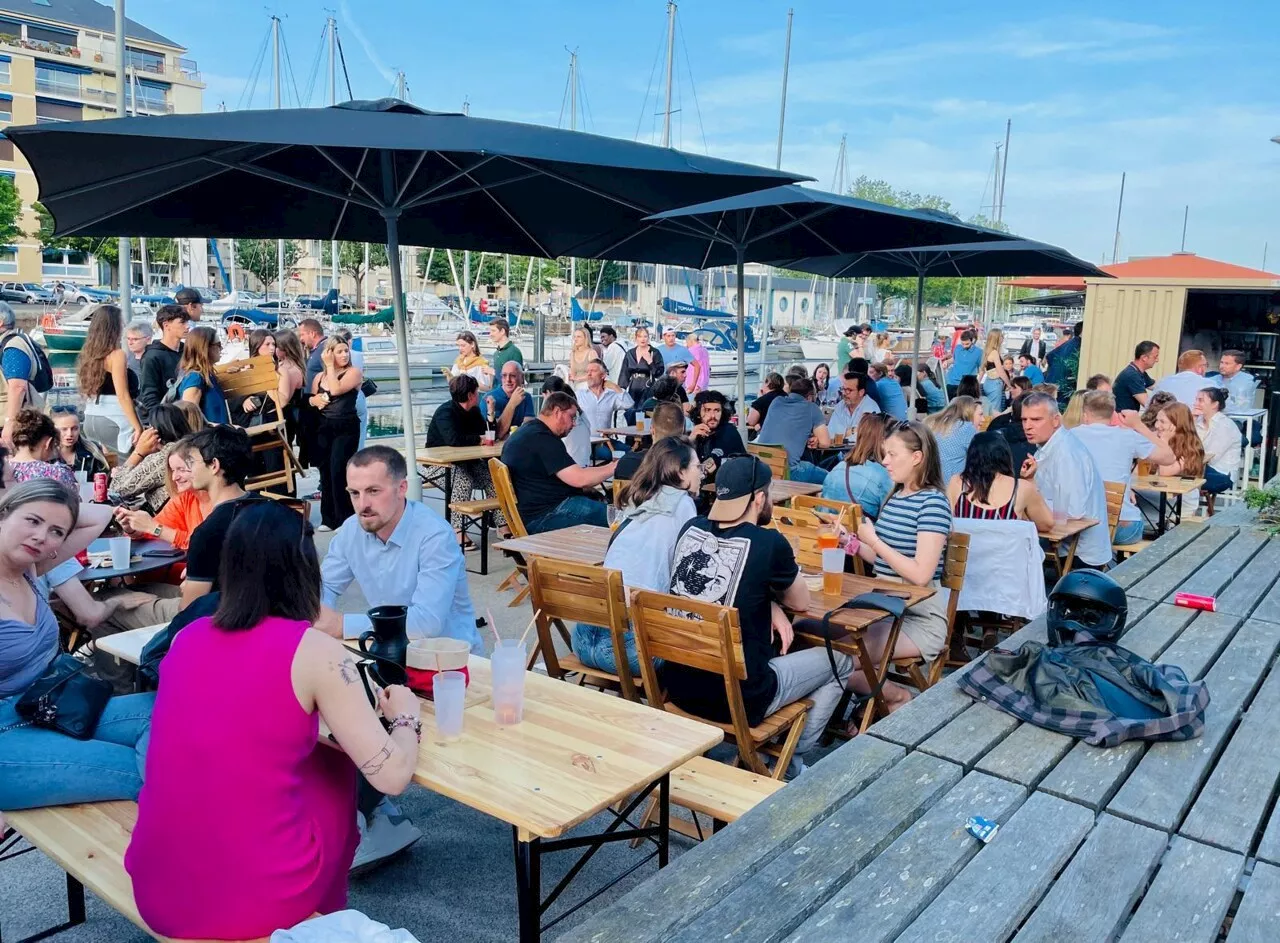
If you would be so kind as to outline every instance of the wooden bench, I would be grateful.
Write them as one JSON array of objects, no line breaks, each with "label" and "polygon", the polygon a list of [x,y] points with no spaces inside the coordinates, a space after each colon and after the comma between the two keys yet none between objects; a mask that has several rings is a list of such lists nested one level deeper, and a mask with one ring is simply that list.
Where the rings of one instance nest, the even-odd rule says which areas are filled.
[{"label": "wooden bench", "polygon": [[[131,882],[123,861],[137,817],[137,803],[130,801],[107,802],[53,807],[6,813],[7,825],[51,859],[66,872],[68,921],[27,938],[25,942],[43,939],[85,922],[86,917],[84,892],[86,888],[144,932],[164,943],[204,943],[164,937],[151,930],[138,913]],[[0,860],[6,860],[31,849],[5,854]],[[268,936],[243,943],[268,943]],[[6,845],[12,847],[12,833],[5,833]]]},{"label": "wooden bench", "polygon": [[765,799],[785,786],[784,782],[738,767],[704,757],[695,757],[672,772],[670,780],[670,799],[673,804],[687,809],[696,816],[692,824],[673,817],[670,823],[672,829],[692,838],[701,839],[703,835],[697,823],[696,814],[700,813],[711,817],[713,832],[735,821]]},{"label": "wooden bench", "polygon": [[461,535],[465,541],[470,526],[478,526],[480,538],[480,575],[488,575],[488,535],[493,526],[493,514],[501,508],[497,497],[451,502],[450,510],[459,513],[462,519]]}]

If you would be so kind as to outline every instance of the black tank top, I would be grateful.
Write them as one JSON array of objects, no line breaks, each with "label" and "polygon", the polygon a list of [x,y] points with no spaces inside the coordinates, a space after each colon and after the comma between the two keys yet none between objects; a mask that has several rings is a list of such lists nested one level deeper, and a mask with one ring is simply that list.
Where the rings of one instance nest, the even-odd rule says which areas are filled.
[{"label": "black tank top", "polygon": [[[337,420],[356,419],[356,399],[360,390],[358,386],[346,392],[335,395],[331,394],[330,400],[322,410],[322,417],[327,420]],[[322,378],[319,387],[322,391],[329,393]],[[339,380],[345,375],[345,371],[339,375]]]},{"label": "black tank top", "polygon": [[[117,396],[112,375],[108,372],[104,375],[102,383],[98,392],[98,397],[105,396]],[[126,369],[128,392],[130,398],[136,400],[139,394],[139,382],[137,374],[130,370]]]}]

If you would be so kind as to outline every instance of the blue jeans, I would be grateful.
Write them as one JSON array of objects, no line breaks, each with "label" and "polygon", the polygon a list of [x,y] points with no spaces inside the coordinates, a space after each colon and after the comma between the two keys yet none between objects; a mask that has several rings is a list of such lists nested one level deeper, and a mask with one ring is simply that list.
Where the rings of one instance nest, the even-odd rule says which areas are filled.
[{"label": "blue jeans", "polygon": [[358,449],[364,449],[366,440],[369,421],[367,399],[362,391],[357,393],[356,404],[355,411],[360,424],[360,430],[358,444]]},{"label": "blue jeans", "polygon": [[816,484],[824,484],[828,471],[810,462],[803,460],[790,465],[790,476],[792,480]]},{"label": "blue jeans", "polygon": [[527,531],[531,534],[560,529],[581,524],[589,524],[603,527],[607,526],[606,505],[601,501],[594,500],[585,496],[570,496],[550,511],[537,518],[525,522]]},{"label": "blue jeans", "polygon": [[[619,673],[610,629],[582,623],[576,623],[572,635],[572,648],[574,653],[586,666],[614,674]],[[625,634],[625,652],[632,677],[639,680],[641,672],[635,640],[631,631]]]},{"label": "blue jeans", "polygon": [[[137,799],[142,782],[146,750],[155,693],[115,696],[109,701],[90,740],[82,741],[53,731],[29,726],[0,732],[0,810],[18,810],[76,803]],[[0,700],[0,729],[22,721],[15,708],[19,695]]]},{"label": "blue jeans", "polygon": [[1116,529],[1113,543],[1120,544],[1129,544],[1139,542],[1143,537],[1145,523],[1142,519],[1131,521],[1120,521]]},{"label": "blue jeans", "polygon": [[1203,491],[1210,494],[1220,494],[1231,489],[1234,483],[1232,477],[1211,467],[1206,465],[1202,473],[1205,480]]}]

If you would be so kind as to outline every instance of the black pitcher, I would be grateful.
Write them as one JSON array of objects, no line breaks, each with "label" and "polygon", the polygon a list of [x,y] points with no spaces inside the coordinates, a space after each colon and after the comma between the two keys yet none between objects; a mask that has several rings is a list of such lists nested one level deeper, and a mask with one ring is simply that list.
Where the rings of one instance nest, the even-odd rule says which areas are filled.
[{"label": "black pitcher", "polygon": [[408,607],[400,605],[385,605],[372,608],[367,613],[373,628],[362,634],[358,641],[360,650],[377,658],[377,670],[386,684],[405,684],[407,680],[405,669],[408,641],[406,628]]}]

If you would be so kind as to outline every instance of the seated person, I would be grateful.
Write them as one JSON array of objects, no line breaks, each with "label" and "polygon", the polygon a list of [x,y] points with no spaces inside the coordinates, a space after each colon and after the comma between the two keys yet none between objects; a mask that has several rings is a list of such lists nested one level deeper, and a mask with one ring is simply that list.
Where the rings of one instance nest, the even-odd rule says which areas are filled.
[{"label": "seated person", "polygon": [[811,439],[819,447],[826,447],[831,443],[822,409],[813,402],[812,384],[808,379],[797,377],[790,382],[788,394],[774,402],[756,440],[760,445],[775,445],[785,447],[790,465],[791,479],[820,484],[824,482],[827,471],[801,458]]},{"label": "seated person", "polygon": [[1197,392],[1193,412],[1196,418],[1196,428],[1205,452],[1204,476],[1206,481],[1203,491],[1210,494],[1218,494],[1232,489],[1240,466],[1243,438],[1239,426],[1224,413],[1228,400],[1228,390],[1224,387],[1207,387]]},{"label": "seated person", "polygon": [[[678,404],[664,402],[657,405],[652,416],[652,433],[649,437],[650,441],[655,443],[669,436],[682,436],[685,432],[685,418]],[[614,477],[620,480],[629,480],[634,477],[648,449],[632,449],[623,454],[617,461]]]},{"label": "seated person", "polygon": [[947,495],[954,518],[993,520],[1022,520],[1032,522],[1040,532],[1052,530],[1053,514],[1033,482],[1019,480],[1008,444],[1000,433],[980,432],[973,437],[968,447],[962,471],[948,480]]},{"label": "seated person", "polygon": [[917,395],[925,400],[927,412],[932,413],[940,411],[948,404],[946,394],[937,380],[931,368],[928,364],[921,363],[918,368],[917,379]]},{"label": "seated person", "polygon": [[745,454],[746,450],[736,427],[729,420],[732,414],[732,408],[724,394],[714,390],[702,390],[695,398],[695,405],[698,421],[690,433],[704,470],[709,477],[714,477],[715,472],[727,457]]},{"label": "seated person", "polygon": [[867,516],[875,519],[892,488],[892,482],[882,463],[882,450],[887,428],[896,422],[880,412],[863,414],[856,431],[855,445],[844,460],[827,473],[823,484],[822,497],[830,499],[858,503]]},{"label": "seated person", "polygon": [[784,395],[784,378],[776,372],[770,372],[765,376],[760,395],[753,400],[747,414],[747,426],[749,430],[759,430],[767,416],[768,410],[774,401]]},{"label": "seated person", "polygon": [[[671,561],[671,594],[738,609],[747,678],[739,683],[749,725],[755,725],[786,705],[806,697],[811,703],[789,772],[792,776],[804,770],[803,755],[815,746],[840,700],[854,663],[847,655],[834,653],[839,678],[833,675],[827,651],[821,647],[789,651],[794,633],[783,608],[801,612],[810,606],[810,591],[797,566],[791,545],[780,532],[765,528],[773,516],[769,494],[770,468],[753,455],[726,459],[717,476],[716,499],[708,515],[687,521],[677,538]],[[660,668],[661,682],[672,702],[683,710],[716,722],[730,721],[723,676],[666,661]]]},{"label": "seated person", "polygon": [[957,396],[940,412],[927,416],[924,423],[933,435],[938,448],[944,482],[948,482],[964,468],[966,452],[982,421],[983,404],[968,397]]},{"label": "seated person", "polygon": [[597,487],[614,474],[616,462],[593,467],[583,467],[575,463],[566,449],[563,440],[574,428],[579,411],[576,399],[570,392],[556,391],[545,396],[539,417],[525,424],[506,441],[500,459],[509,469],[520,515],[529,534],[581,524],[607,525],[606,505],[602,501],[583,494],[583,489]]},{"label": "seated person", "polygon": [[1044,382],[1044,376],[1043,372],[1028,353],[1021,353],[1018,358],[1018,365],[1020,369],[1020,375],[1024,377],[1033,385]]},{"label": "seated person", "polygon": [[665,402],[674,402],[681,406],[682,410],[688,401],[687,392],[685,392],[682,383],[674,376],[670,374],[660,378],[652,385],[650,397],[644,401],[640,410],[645,413],[651,413],[658,403]]},{"label": "seated person", "polygon": [[72,471],[67,465],[54,461],[55,453],[54,443],[57,438],[57,432],[52,420],[44,413],[35,409],[21,409],[7,429],[11,431],[14,453],[7,463],[8,472],[14,482],[22,482],[45,478],[58,481],[79,497],[78,484]]},{"label": "seated person", "polygon": [[506,440],[512,430],[536,415],[532,396],[524,389],[524,370],[516,360],[509,360],[502,366],[499,386],[485,395],[486,413],[491,424],[496,424],[495,436],[498,441]]},{"label": "seated person", "polygon": [[184,608],[199,597],[219,589],[219,562],[230,524],[247,504],[268,499],[246,492],[243,486],[252,467],[253,455],[248,436],[241,428],[219,423],[183,439],[178,450],[190,465],[193,488],[208,491],[210,510],[208,516],[192,533],[189,541],[186,576],[182,584],[179,608]]},{"label": "seated person", "polygon": [[[479,409],[479,382],[470,374],[462,373],[449,380],[450,398],[438,407],[429,425],[426,440],[427,447],[452,447],[479,446],[486,429],[485,420]],[[495,494],[486,459],[453,463],[451,471],[452,489],[448,499],[452,503],[473,501],[475,491],[480,490],[491,499]],[[462,533],[464,516],[460,511],[451,510],[451,523],[458,540],[465,550],[475,550],[475,544]],[[442,488],[451,470],[435,466],[424,473],[424,481]],[[505,530],[506,522],[499,512],[495,512],[495,527]]]},{"label": "seated person", "polygon": [[[183,939],[249,939],[297,924],[315,912],[333,912],[346,907],[348,873],[358,841],[355,823],[357,769],[375,789],[396,795],[407,787],[418,763],[420,701],[408,688],[393,684],[380,689],[373,709],[354,656],[338,641],[311,627],[320,614],[320,569],[306,523],[295,511],[267,499],[245,508],[226,531],[218,580],[223,587],[215,614],[195,620],[176,635],[164,662],[164,682],[156,698],[138,818],[125,859],[139,913],[154,932]],[[235,807],[227,827],[217,828],[191,810]],[[317,739],[321,721],[332,731],[337,750]],[[246,683],[226,685],[228,676],[238,676]]]},{"label": "seated person", "polygon": [[[582,467],[589,467],[592,463],[593,451],[592,434],[586,418],[579,406],[576,412],[573,426],[563,438],[564,448],[575,463]],[[562,392],[574,397],[576,405],[576,391],[569,383],[560,377],[554,375],[547,378],[542,387],[543,397],[555,392]]]},{"label": "seated person", "polygon": [[864,374],[847,373],[842,377],[840,392],[840,399],[828,418],[827,423],[829,434],[833,442],[853,439],[854,433],[864,415],[881,413],[880,408],[868,394],[872,381]]},{"label": "seated person", "polygon": [[[702,468],[689,440],[681,435],[658,440],[648,451],[622,497],[623,521],[611,537],[603,564],[604,568],[620,571],[627,590],[646,589],[667,592],[671,581],[671,555],[682,526],[697,515],[695,504],[703,481]],[[618,669],[612,634],[608,628],[579,623],[573,628],[572,650],[585,665],[616,674]],[[640,669],[633,635],[628,631],[625,641],[625,653],[632,676],[639,679]]]},{"label": "seated person", "polygon": [[169,454],[165,482],[169,499],[154,517],[143,510],[116,509],[116,519],[129,536],[146,536],[167,541],[177,548],[186,549],[189,545],[191,534],[208,516],[212,508],[212,501],[207,490],[193,487],[190,463],[180,451],[175,450]]},{"label": "seated person", "polygon": [[137,504],[131,498],[141,500],[143,508],[154,514],[162,508],[168,499],[164,478],[169,456],[175,450],[177,442],[198,429],[190,424],[188,409],[194,414],[203,428],[203,416],[193,404],[160,403],[150,413],[150,425],[134,444],[133,449],[125,461],[111,471],[110,491],[129,504]]},{"label": "seated person", "polygon": [[677,361],[667,363],[667,376],[675,381],[678,385],[676,395],[684,411],[688,413],[692,407],[686,388],[689,363]]},{"label": "seated person", "polygon": [[106,522],[101,513],[89,514],[93,506],[85,506],[87,526],[77,527],[82,506],[78,495],[52,479],[41,478],[6,488],[0,498],[0,579],[7,585],[0,600],[0,752],[5,770],[0,777],[0,810],[19,810],[61,804],[137,799],[154,694],[139,694],[110,698],[90,739],[80,740],[46,728],[31,726],[17,712],[16,705],[29,688],[53,669],[75,668],[80,662],[60,652],[58,623],[48,603],[36,587],[37,568],[48,572],[69,561],[99,533]]},{"label": "seated person", "polygon": [[868,376],[875,386],[882,411],[901,421],[907,419],[907,407],[906,398],[895,374],[884,363],[869,365]]},{"label": "seated person", "polygon": [[73,472],[82,471],[90,483],[97,473],[109,473],[109,465],[100,446],[83,435],[80,419],[75,407],[55,407],[51,412],[58,438],[54,460],[68,466]]}]

